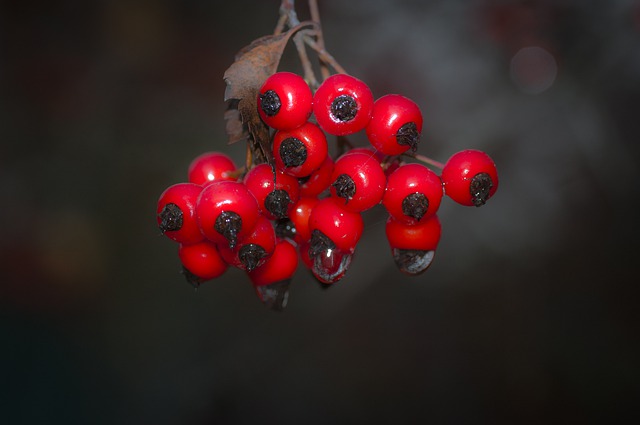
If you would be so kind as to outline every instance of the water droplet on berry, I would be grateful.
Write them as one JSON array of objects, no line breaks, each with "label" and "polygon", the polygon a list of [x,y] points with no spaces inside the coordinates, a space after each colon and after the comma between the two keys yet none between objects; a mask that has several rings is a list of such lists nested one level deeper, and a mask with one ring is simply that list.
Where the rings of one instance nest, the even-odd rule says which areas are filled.
[{"label": "water droplet on berry", "polygon": [[414,276],[422,273],[430,266],[434,258],[435,250],[417,250],[393,248],[392,253],[396,265],[400,271],[408,275]]},{"label": "water droplet on berry", "polygon": [[282,311],[286,307],[289,296],[289,290],[291,279],[287,279],[267,285],[259,286],[254,286],[258,298],[269,308],[278,311]]},{"label": "water droplet on berry", "polygon": [[345,274],[352,260],[352,254],[344,252],[338,249],[328,249],[313,257],[313,266],[311,270],[313,274],[321,283],[332,284],[340,280]]}]

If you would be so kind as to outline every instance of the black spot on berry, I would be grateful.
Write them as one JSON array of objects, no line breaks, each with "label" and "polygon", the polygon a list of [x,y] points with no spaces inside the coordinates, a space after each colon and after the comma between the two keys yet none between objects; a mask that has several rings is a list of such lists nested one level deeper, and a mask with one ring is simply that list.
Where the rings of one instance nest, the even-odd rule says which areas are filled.
[{"label": "black spot on berry", "polygon": [[474,176],[471,180],[470,186],[469,188],[473,204],[477,207],[484,205],[490,196],[490,191],[493,186],[493,182],[489,174],[482,172]]},{"label": "black spot on berry", "polygon": [[412,152],[415,153],[417,149],[420,139],[420,133],[418,132],[416,124],[413,122],[408,122],[399,128],[396,134],[396,140],[399,145],[405,145],[409,146]]},{"label": "black spot on berry", "polygon": [[358,110],[358,106],[357,103],[353,97],[346,95],[341,95],[336,97],[333,101],[331,105],[331,113],[334,118],[342,122],[347,122],[353,120],[357,114]]},{"label": "black spot on berry", "polygon": [[355,196],[356,191],[356,187],[355,183],[351,177],[347,174],[340,174],[336,179],[332,185],[336,190],[336,195],[339,197],[344,198],[347,202]]},{"label": "black spot on berry", "polygon": [[176,231],[181,229],[183,225],[183,217],[184,215],[181,209],[176,204],[172,203],[167,203],[159,214],[161,221],[159,225],[160,229],[163,233],[167,231]]},{"label": "black spot on berry", "polygon": [[281,101],[277,93],[273,90],[269,90],[262,94],[259,95],[260,101],[260,106],[262,110],[266,116],[271,117],[275,116],[279,111],[281,107]]},{"label": "black spot on berry", "polygon": [[245,266],[247,271],[252,271],[259,265],[261,260],[268,256],[265,250],[262,246],[255,244],[246,244],[241,247],[238,254],[241,263]]},{"label": "black spot on berry", "polygon": [[229,246],[232,250],[237,242],[238,234],[242,227],[242,219],[239,214],[232,211],[222,211],[218,216],[214,224],[214,229],[229,241]]},{"label": "black spot on berry", "polygon": [[267,195],[264,203],[265,209],[278,219],[282,219],[287,217],[288,208],[290,203],[292,202],[286,190],[282,189],[276,189]]},{"label": "black spot on berry", "polygon": [[411,217],[419,221],[426,213],[428,209],[429,203],[427,197],[423,193],[417,192],[405,197],[402,202],[402,210],[404,215]]},{"label": "black spot on berry", "polygon": [[433,260],[435,252],[434,250],[422,250],[402,249],[394,248],[392,252],[395,263],[397,267],[402,273],[413,276],[423,273],[431,264]]},{"label": "black spot on berry", "polygon": [[304,164],[307,158],[307,150],[305,144],[297,138],[291,137],[284,140],[281,144],[279,150],[279,155],[283,162],[284,166],[288,168],[292,167],[296,167]]}]

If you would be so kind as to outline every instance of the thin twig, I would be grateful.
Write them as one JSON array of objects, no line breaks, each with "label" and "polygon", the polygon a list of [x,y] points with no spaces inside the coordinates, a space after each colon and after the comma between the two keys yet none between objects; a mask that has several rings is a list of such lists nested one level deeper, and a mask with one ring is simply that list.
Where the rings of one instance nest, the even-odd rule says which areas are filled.
[{"label": "thin twig", "polygon": [[324,49],[320,48],[316,42],[310,36],[305,37],[305,42],[317,53],[319,58],[324,61],[328,64],[338,73],[342,73],[346,74],[347,73],[345,69]]},{"label": "thin twig", "polygon": [[[317,0],[309,0],[309,5],[311,20],[316,23],[317,29],[316,42],[318,46],[321,50],[325,50],[325,46],[318,5]],[[321,75],[323,80],[329,77],[330,73],[327,62],[324,57],[320,56],[319,57]]]},{"label": "thin twig", "polygon": [[420,154],[415,153],[417,154],[403,154],[405,155],[413,158],[419,161],[437,168],[439,169],[443,169],[444,168],[444,164],[443,163],[430,158]]},{"label": "thin twig", "polygon": [[308,57],[302,33],[297,33],[293,38],[294,43],[297,49],[300,60],[304,71],[305,79],[310,86],[314,88],[318,87],[318,82],[312,65]]}]

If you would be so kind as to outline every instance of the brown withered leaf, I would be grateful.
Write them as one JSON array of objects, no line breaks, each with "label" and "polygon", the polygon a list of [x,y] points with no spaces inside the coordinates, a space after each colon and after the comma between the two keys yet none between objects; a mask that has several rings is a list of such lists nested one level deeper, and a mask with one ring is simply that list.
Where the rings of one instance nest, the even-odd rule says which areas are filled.
[{"label": "brown withered leaf", "polygon": [[303,22],[281,34],[264,36],[255,40],[237,53],[234,61],[224,74],[224,80],[226,84],[224,100],[229,102],[229,107],[225,113],[226,129],[231,144],[244,139],[248,141],[253,155],[253,161],[258,163],[265,162],[273,165],[273,158],[270,146],[270,136],[269,129],[260,118],[257,108],[257,98],[260,87],[269,76],[276,72],[284,50],[291,36],[302,29],[314,26],[314,22]]}]

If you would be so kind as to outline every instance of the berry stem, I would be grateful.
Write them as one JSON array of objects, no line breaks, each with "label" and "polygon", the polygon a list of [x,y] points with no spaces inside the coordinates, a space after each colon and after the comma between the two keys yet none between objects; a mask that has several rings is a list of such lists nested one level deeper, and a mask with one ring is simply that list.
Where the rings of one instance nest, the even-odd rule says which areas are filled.
[{"label": "berry stem", "polygon": [[[311,20],[316,23],[318,30],[316,37],[316,41],[319,48],[323,50],[325,49],[324,39],[321,24],[319,11],[318,7],[317,0],[309,0],[309,5]],[[322,79],[323,80],[329,77],[330,75],[328,64],[324,57],[319,56],[320,68]]]},{"label": "berry stem", "polygon": [[437,168],[441,170],[444,168],[444,163],[435,160],[420,154],[415,153],[417,154],[404,154],[426,164],[430,165]]}]

